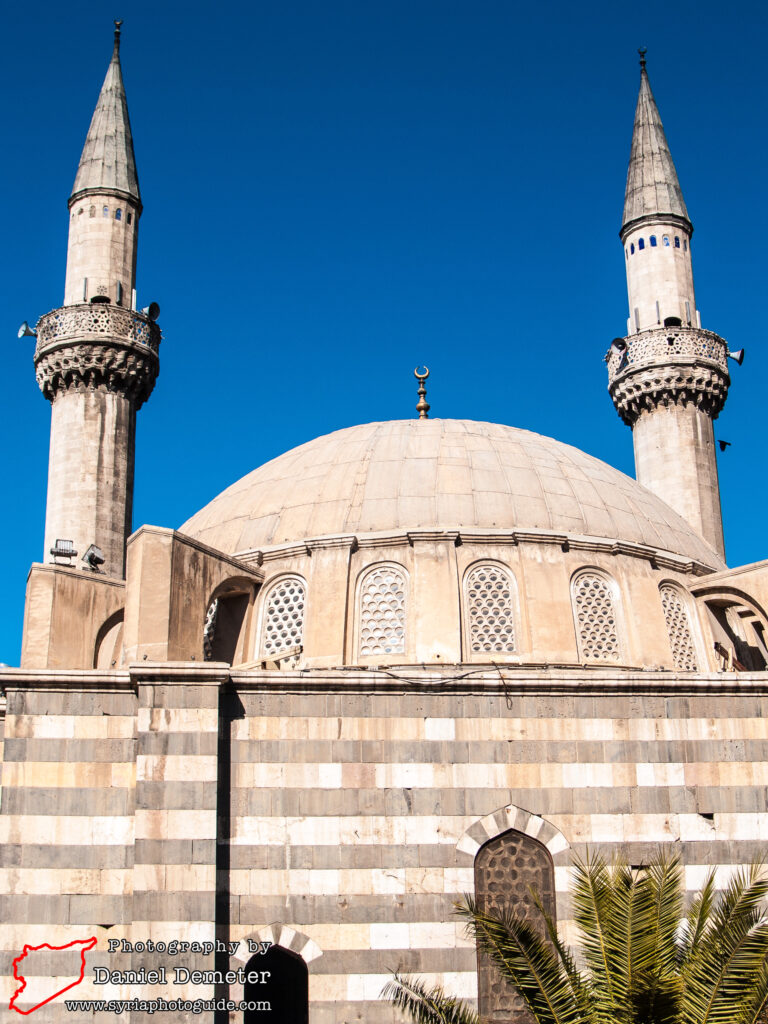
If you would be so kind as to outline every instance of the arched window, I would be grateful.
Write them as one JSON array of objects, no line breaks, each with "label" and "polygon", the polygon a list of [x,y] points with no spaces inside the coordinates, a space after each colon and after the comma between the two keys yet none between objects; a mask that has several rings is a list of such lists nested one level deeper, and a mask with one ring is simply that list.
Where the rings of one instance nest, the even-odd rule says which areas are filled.
[{"label": "arched window", "polygon": [[407,582],[405,572],[400,567],[389,564],[381,564],[368,571],[361,581],[359,595],[359,656],[405,653],[405,638]]},{"label": "arched window", "polygon": [[684,251],[687,251],[688,249],[688,243],[687,239],[683,239],[683,247]]},{"label": "arched window", "polygon": [[651,235],[650,238],[650,243],[651,247],[656,247],[657,245],[657,240],[655,235]]},{"label": "arched window", "polygon": [[660,592],[674,665],[678,671],[698,671],[698,662],[692,630],[688,604],[679,588],[673,583],[665,583],[660,586]]},{"label": "arched window", "polygon": [[[308,968],[301,956],[275,944],[263,954],[256,954],[248,962],[245,968],[246,977],[255,973],[259,979],[258,983],[245,982],[243,994],[244,1003],[253,1005],[254,1009],[245,1009],[242,1024],[262,1024],[266,1018],[270,1024],[308,1024]],[[269,1004],[269,1012],[264,1012],[264,1003]]]},{"label": "arched window", "polygon": [[679,236],[675,236],[674,240],[674,244],[675,248],[680,248],[680,240]]},{"label": "arched window", "polygon": [[94,218],[96,214],[96,209],[95,205],[90,205],[89,217]]},{"label": "arched window", "polygon": [[468,647],[471,654],[498,653],[512,653],[517,650],[516,633],[516,591],[514,579],[508,571],[500,565],[490,563],[476,565],[470,568],[465,577],[465,603],[468,626]]},{"label": "arched window", "polygon": [[586,570],[577,574],[572,581],[572,603],[581,660],[617,662],[621,660],[621,646],[619,640],[617,606],[618,596],[614,582],[606,575],[597,570]]},{"label": "arched window", "polygon": [[127,216],[127,223],[129,226],[132,222],[132,213],[128,211]]},{"label": "arched window", "polygon": [[668,235],[663,235],[662,238],[662,242],[664,247],[669,247],[670,245],[670,239]]},{"label": "arched window", "polygon": [[645,247],[645,243],[643,238],[639,238],[638,243],[638,249],[642,251]]},{"label": "arched window", "polygon": [[634,243],[631,243],[630,248],[630,253],[633,254],[635,253],[635,248]]},{"label": "arched window", "polygon": [[272,659],[286,651],[292,650],[300,646],[303,640],[303,628],[306,599],[306,585],[303,579],[297,576],[285,576],[280,578],[272,585],[265,598],[262,631],[262,651],[265,658]]},{"label": "arched window", "polygon": [[[531,889],[539,895],[547,913],[554,918],[556,913],[554,871],[551,857],[545,847],[536,840],[518,831],[509,830],[489,841],[477,853],[474,872],[476,897],[481,910],[510,913],[528,920],[544,934],[542,918],[535,905]],[[478,953],[478,992],[479,1010],[484,1020],[495,1022],[525,1021],[530,1020],[523,1002],[511,985],[504,980],[489,958]]]},{"label": "arched window", "polygon": [[115,213],[115,220],[120,221],[122,218],[122,209],[118,208]]},{"label": "arched window", "polygon": [[103,217],[108,217],[109,215],[109,209],[107,205],[103,206]]}]

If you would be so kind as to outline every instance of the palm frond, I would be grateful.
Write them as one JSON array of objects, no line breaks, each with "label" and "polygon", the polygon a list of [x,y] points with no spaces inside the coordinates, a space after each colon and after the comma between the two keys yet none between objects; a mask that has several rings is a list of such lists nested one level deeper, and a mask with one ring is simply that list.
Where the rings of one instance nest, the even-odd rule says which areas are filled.
[{"label": "palm frond", "polygon": [[480,1019],[475,1011],[461,1000],[446,995],[442,987],[438,986],[428,989],[420,979],[412,978],[395,973],[382,991],[380,997],[388,1000],[407,1013],[416,1024],[480,1024]]},{"label": "palm frond", "polygon": [[586,1024],[568,974],[550,944],[530,922],[510,914],[493,914],[484,912],[473,898],[465,895],[465,902],[457,906],[457,912],[467,920],[470,933],[474,935],[479,950],[490,958],[503,977],[514,985],[537,1024]]},{"label": "palm frond", "polygon": [[697,947],[690,955],[683,978],[685,987],[685,1004],[683,1018],[684,1024],[730,1024],[738,1018],[743,1002],[744,993],[752,986],[768,955],[768,925],[764,905],[768,889],[768,879],[764,876],[760,865],[754,865],[749,869],[736,872],[710,913],[709,923]]}]

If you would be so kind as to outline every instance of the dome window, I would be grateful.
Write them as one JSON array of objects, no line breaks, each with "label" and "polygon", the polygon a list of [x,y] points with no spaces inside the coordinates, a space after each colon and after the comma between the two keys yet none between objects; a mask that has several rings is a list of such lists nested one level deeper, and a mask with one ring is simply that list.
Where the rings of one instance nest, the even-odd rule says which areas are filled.
[{"label": "dome window", "polygon": [[407,585],[404,570],[395,565],[383,564],[372,568],[362,579],[359,592],[359,656],[405,654],[406,598]]},{"label": "dome window", "polygon": [[666,622],[673,662],[677,671],[698,671],[699,669],[691,625],[691,620],[687,602],[680,588],[673,583],[664,583],[660,588],[661,601]]},{"label": "dome window", "polygon": [[467,618],[469,625],[468,647],[471,654],[476,655],[503,653],[513,653],[517,650],[516,631],[516,604],[515,585],[512,576],[502,566],[494,564],[481,564],[471,568],[465,579],[465,595]]},{"label": "dome window", "polygon": [[618,628],[618,596],[614,582],[606,575],[596,570],[585,570],[574,576],[571,587],[573,610],[580,658],[584,661],[621,662],[621,650]]},{"label": "dome window", "polygon": [[264,659],[275,660],[290,653],[299,653],[303,643],[303,629],[306,599],[306,585],[303,579],[297,576],[284,576],[274,583],[265,598],[262,633],[262,651]]}]

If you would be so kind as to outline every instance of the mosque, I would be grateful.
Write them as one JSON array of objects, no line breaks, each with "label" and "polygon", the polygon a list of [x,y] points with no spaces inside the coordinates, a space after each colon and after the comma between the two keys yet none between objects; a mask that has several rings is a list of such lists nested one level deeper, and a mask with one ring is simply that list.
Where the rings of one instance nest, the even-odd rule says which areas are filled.
[{"label": "mosque", "polygon": [[[158,375],[161,335],[156,308],[137,309],[135,283],[141,198],[120,63],[120,25],[69,200],[69,236],[64,303],[36,323],[35,371],[52,416],[44,556],[28,573],[21,667],[0,670],[5,715],[0,830],[2,1002],[42,1022],[115,1019],[95,1002],[72,1014],[64,1000],[125,1000],[119,1019],[144,1022],[175,1000],[169,1020],[287,1024],[391,1024],[402,1019],[379,995],[394,968],[413,973],[474,1001],[493,1022],[525,1021],[521,1008],[481,963],[451,909],[463,892],[475,892],[489,905],[530,913],[529,885],[539,890],[567,939],[574,936],[568,888],[570,858],[592,848],[641,864],[667,843],[681,852],[688,888],[698,887],[710,865],[746,864],[764,853],[768,830],[768,561],[729,569],[725,562],[713,424],[728,396],[730,364],[741,356],[701,323],[694,293],[690,220],[643,59],[620,236],[629,296],[626,337],[614,339],[606,355],[609,395],[633,434],[637,481],[567,444],[505,424],[429,418],[425,371],[420,371],[418,417],[348,427],[295,448],[236,482],[180,527],[132,525],[135,423]],[[84,980],[74,986],[71,950],[49,949],[94,938]],[[11,965],[24,950],[48,943],[25,967],[22,992]]]}]

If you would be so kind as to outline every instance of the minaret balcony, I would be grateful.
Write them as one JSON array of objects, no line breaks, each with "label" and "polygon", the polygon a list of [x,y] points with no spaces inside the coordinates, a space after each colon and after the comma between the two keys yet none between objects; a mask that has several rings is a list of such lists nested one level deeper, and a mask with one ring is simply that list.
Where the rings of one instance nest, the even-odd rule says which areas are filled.
[{"label": "minaret balcony", "polygon": [[110,304],[93,303],[65,306],[42,316],[37,323],[37,343],[34,357],[38,383],[45,396],[51,401],[62,391],[104,390],[121,393],[133,400],[137,409],[149,397],[159,370],[159,349],[161,334],[159,326],[145,314]]},{"label": "minaret balcony", "polygon": [[673,363],[692,363],[698,361],[714,364],[727,374],[728,346],[724,339],[712,332],[697,327],[671,326],[642,331],[624,338],[625,349],[621,349],[616,343],[610,347],[606,357],[610,384],[629,371],[643,367]]},{"label": "minaret balcony", "polygon": [[159,326],[142,313],[106,303],[92,303],[65,306],[42,316],[37,323],[37,337],[36,356],[52,345],[82,341],[87,342],[101,341],[133,344],[146,347],[157,354],[162,336]]},{"label": "minaret balcony", "polygon": [[728,370],[728,344],[719,336],[705,329],[683,326],[667,326],[644,331],[614,341],[605,358],[608,367],[609,391],[619,415],[631,427],[643,411],[651,411],[660,405],[679,404],[694,404],[714,420],[723,407],[730,382]]}]

